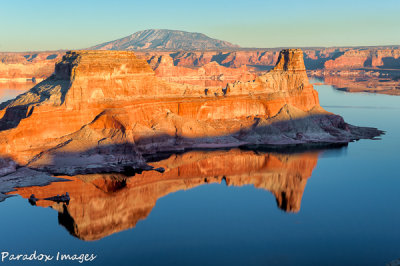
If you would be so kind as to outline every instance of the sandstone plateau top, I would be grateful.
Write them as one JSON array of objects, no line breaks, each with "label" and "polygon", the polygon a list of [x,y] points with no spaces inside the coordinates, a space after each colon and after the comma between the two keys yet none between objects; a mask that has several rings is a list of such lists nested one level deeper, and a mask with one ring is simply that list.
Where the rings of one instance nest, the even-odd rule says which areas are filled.
[{"label": "sandstone plateau top", "polygon": [[174,83],[159,79],[146,61],[137,58],[133,52],[121,51],[68,51],[57,64],[53,75],[18,97],[0,105],[0,155],[20,165],[58,175],[69,175],[125,171],[129,169],[151,169],[142,155],[156,153],[160,151],[182,151],[186,149],[229,147],[257,144],[282,145],[322,143],[344,143],[363,138],[373,138],[383,133],[377,129],[352,126],[344,122],[343,118],[325,111],[319,104],[318,94],[308,80],[304,64],[302,51],[297,49],[281,50],[276,67],[250,81],[229,83],[226,87],[208,89],[201,86]]}]

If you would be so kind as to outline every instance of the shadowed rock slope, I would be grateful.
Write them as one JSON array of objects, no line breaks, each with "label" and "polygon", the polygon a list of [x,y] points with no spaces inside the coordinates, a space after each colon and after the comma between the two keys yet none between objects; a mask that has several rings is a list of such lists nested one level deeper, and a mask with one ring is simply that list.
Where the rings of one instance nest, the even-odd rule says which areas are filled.
[{"label": "shadowed rock slope", "polygon": [[138,168],[146,167],[142,154],[150,154],[162,151],[174,151],[189,148],[213,148],[254,144],[269,144],[276,145],[314,143],[345,143],[358,139],[375,137],[383,133],[377,129],[356,127],[345,123],[342,117],[327,112],[320,107],[317,93],[309,83],[304,65],[302,50],[290,49],[281,51],[276,67],[251,81],[230,83],[224,88],[215,88],[207,92],[200,86],[171,83],[157,78],[145,60],[137,59],[133,52],[113,51],[69,51],[56,66],[55,74],[20,96],[0,106],[0,153],[22,165],[55,173],[72,175],[84,172],[119,171],[127,167]]}]

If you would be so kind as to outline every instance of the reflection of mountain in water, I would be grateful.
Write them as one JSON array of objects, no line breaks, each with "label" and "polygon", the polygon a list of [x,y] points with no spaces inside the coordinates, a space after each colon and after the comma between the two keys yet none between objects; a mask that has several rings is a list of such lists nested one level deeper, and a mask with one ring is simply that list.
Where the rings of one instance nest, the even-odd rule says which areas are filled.
[{"label": "reflection of mountain in water", "polygon": [[308,179],[317,163],[319,153],[287,154],[280,154],[260,153],[253,151],[244,151],[236,149],[228,151],[195,151],[177,155],[173,155],[166,159],[151,164],[156,167],[164,167],[166,171],[162,173],[154,171],[143,172],[131,178],[118,174],[96,174],[71,177],[72,182],[57,182],[45,187],[39,187],[19,188],[17,193],[27,199],[32,193],[38,198],[44,198],[69,192],[71,199],[68,205],[49,201],[38,201],[36,205],[44,207],[50,206],[59,212],[59,222],[68,229],[71,234],[83,240],[97,240],[114,233],[134,227],[138,221],[146,218],[149,214],[159,198],[180,190],[185,190],[209,183],[220,183],[224,179],[228,186],[236,186],[253,185],[257,188],[268,190],[276,197],[277,203],[282,210],[290,212],[299,212],[303,192]]}]

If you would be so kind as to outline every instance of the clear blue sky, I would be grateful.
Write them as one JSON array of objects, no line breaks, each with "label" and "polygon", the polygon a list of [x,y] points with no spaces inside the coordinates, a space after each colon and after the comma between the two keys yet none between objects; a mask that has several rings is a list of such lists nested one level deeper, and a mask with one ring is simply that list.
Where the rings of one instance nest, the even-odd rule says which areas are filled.
[{"label": "clear blue sky", "polygon": [[137,31],[152,28],[173,29],[200,32],[214,38],[226,40],[244,47],[322,46],[395,45],[400,44],[400,0],[333,0],[329,1],[321,0],[278,0],[274,1],[264,0],[214,0],[188,1],[171,0],[157,1],[143,0],[139,1],[117,0],[1,0],[0,5],[0,51],[13,51],[75,49],[88,47],[93,45],[127,36]]}]

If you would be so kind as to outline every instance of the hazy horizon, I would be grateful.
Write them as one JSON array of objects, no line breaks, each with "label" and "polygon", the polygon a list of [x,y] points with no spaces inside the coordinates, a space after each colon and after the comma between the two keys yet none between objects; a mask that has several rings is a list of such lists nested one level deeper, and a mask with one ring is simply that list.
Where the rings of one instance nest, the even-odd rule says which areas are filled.
[{"label": "hazy horizon", "polygon": [[159,1],[143,2],[122,0],[118,1],[84,1],[70,0],[67,5],[57,5],[48,0],[32,2],[27,0],[18,0],[1,3],[2,13],[0,21],[4,26],[0,28],[0,51],[9,52],[24,51],[66,50],[87,48],[102,43],[125,37],[138,31],[149,29],[168,29],[202,33],[212,38],[223,40],[239,45],[243,48],[312,47],[385,46],[400,46],[400,37],[398,28],[400,18],[397,14],[400,9],[400,2],[394,0],[372,1],[351,1],[337,0],[333,2],[323,2],[311,0],[302,2],[290,0],[284,2],[252,0],[246,2],[218,1],[205,0],[201,3],[189,3],[177,0],[166,2]]}]

